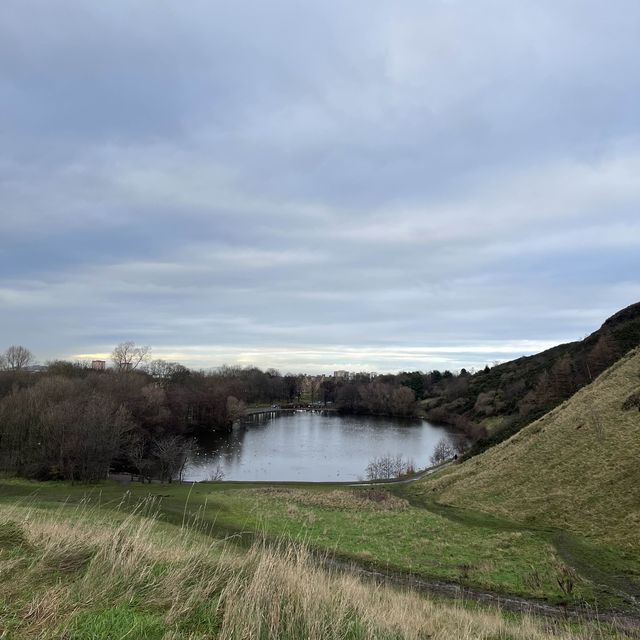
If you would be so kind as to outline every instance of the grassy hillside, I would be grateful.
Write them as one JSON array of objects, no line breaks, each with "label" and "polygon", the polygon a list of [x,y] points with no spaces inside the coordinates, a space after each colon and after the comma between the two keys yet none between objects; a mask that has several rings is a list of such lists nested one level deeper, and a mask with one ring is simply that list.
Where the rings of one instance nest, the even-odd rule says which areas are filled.
[{"label": "grassy hillside", "polygon": [[582,340],[559,345],[536,355],[520,358],[477,373],[472,376],[457,378],[444,388],[443,396],[425,401],[426,417],[454,424],[470,422],[483,425],[488,433],[476,443],[471,453],[476,454],[506,439],[571,396],[577,391],[593,381],[596,377],[633,348],[640,346],[640,303],[636,303],[620,311],[610,318],[597,330]]},{"label": "grassy hillside", "polygon": [[640,552],[640,401],[640,350],[634,350],[567,401],[508,440],[473,458],[440,474],[437,478],[424,481],[413,490],[427,496],[436,497],[439,502],[482,510],[532,525],[549,525],[578,533],[600,543],[604,542]]},{"label": "grassy hillside", "polygon": [[81,640],[108,638],[187,640],[218,638],[354,638],[524,639],[629,637],[604,625],[562,624],[440,601],[364,582],[354,576],[316,565],[316,554],[355,562],[365,568],[428,581],[447,581],[505,596],[511,594],[579,607],[637,612],[640,589],[640,350],[635,350],[600,376],[595,382],[509,440],[476,457],[417,483],[374,488],[325,485],[202,483],[194,486],[105,482],[90,486],[8,479],[0,481],[0,637]]},{"label": "grassy hillside", "polygon": [[353,576],[320,569],[303,546],[287,544],[274,547],[254,544],[244,553],[220,541],[212,541],[184,527],[162,524],[153,518],[62,504],[55,509],[42,509],[35,503],[2,508],[0,515],[0,637],[17,639],[96,640],[100,639],[159,640],[264,639],[417,640],[427,638],[443,640],[566,640],[618,638],[629,637],[602,624],[564,623],[518,616],[504,616],[499,612],[433,601],[418,595],[366,583]]}]

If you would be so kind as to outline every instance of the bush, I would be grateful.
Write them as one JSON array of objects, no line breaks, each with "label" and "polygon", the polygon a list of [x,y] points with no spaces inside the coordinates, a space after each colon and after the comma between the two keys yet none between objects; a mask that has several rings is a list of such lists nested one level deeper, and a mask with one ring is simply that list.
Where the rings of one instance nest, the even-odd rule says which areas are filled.
[{"label": "bush", "polygon": [[387,454],[387,455],[371,459],[366,469],[366,478],[369,480],[377,480],[397,478],[414,472],[414,464],[412,460],[408,459],[406,460],[400,455],[395,456]]}]

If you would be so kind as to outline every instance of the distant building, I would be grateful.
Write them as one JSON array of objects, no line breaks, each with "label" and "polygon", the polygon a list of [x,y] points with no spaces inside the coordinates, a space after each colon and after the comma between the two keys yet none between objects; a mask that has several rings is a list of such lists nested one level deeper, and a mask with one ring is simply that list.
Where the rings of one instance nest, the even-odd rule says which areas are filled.
[{"label": "distant building", "polygon": [[348,371],[344,370],[335,370],[333,374],[334,378],[339,379],[349,379],[350,375]]},{"label": "distant building", "polygon": [[31,373],[42,373],[46,372],[49,368],[45,365],[41,365],[35,364],[34,365],[30,365],[23,367],[23,371]]},{"label": "distant building", "polygon": [[105,370],[106,365],[106,361],[104,360],[93,360],[91,363],[91,367],[93,370],[97,370],[101,371]]}]

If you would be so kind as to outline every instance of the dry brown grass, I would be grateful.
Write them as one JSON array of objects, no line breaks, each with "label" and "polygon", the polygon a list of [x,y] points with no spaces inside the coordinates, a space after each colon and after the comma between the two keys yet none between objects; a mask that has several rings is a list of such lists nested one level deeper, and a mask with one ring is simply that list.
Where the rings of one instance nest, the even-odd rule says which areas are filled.
[{"label": "dry brown grass", "polygon": [[[56,513],[17,507],[3,509],[0,520],[19,532],[13,541],[4,541],[0,555],[0,626],[5,638],[48,638],[82,640],[89,638],[161,639],[166,640],[218,638],[229,640],[262,638],[326,640],[331,639],[534,640],[569,640],[622,637],[593,625],[578,631],[530,617],[506,620],[498,610],[472,610],[460,604],[437,603],[416,594],[364,583],[356,577],[319,568],[303,545],[282,544],[278,547],[256,544],[244,554],[222,543],[211,543],[190,531],[161,525],[153,519],[132,514],[110,522],[97,512],[62,509]],[[126,613],[124,633],[113,631]]]},{"label": "dry brown grass", "polygon": [[488,511],[514,519],[552,525],[633,550],[640,549],[640,414],[636,408],[624,408],[625,400],[640,389],[640,350],[635,350],[570,399],[505,442],[470,460],[421,483],[423,493],[449,504]]},{"label": "dry brown grass", "polygon": [[268,487],[254,490],[255,493],[261,493],[285,499],[288,501],[303,505],[323,507],[334,509],[351,509],[377,511],[395,511],[404,510],[409,507],[409,502],[382,489],[335,490],[327,491],[315,491],[282,487]]}]

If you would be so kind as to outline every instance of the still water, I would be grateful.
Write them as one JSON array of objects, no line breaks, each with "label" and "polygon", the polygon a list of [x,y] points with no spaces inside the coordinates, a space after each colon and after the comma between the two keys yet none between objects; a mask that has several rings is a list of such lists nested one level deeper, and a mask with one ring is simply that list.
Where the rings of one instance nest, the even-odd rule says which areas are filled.
[{"label": "still water", "polygon": [[390,454],[412,459],[417,468],[428,467],[430,456],[437,442],[443,437],[449,438],[450,432],[444,427],[434,425],[426,421],[388,418],[329,415],[300,411],[293,413],[283,413],[272,419],[260,421],[249,421],[236,425],[229,435],[218,439],[199,438],[197,450],[187,465],[183,479],[190,481],[211,480],[221,470],[225,480],[260,481],[356,481],[365,477],[365,469],[372,458]]}]

